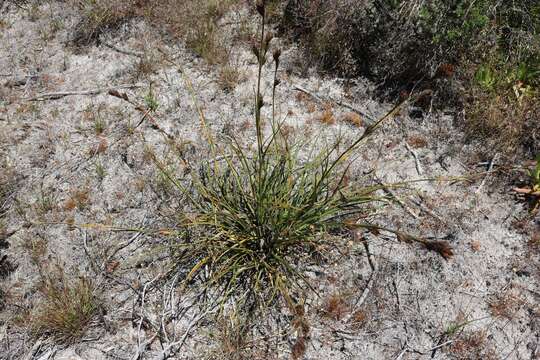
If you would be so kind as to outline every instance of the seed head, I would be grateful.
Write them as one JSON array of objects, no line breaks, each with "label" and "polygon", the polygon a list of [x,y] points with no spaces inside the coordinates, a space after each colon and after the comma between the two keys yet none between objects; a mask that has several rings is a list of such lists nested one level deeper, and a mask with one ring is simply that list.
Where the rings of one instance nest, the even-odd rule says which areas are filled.
[{"label": "seed head", "polygon": [[281,54],[281,50],[280,48],[276,48],[273,52],[273,58],[276,65],[277,68],[279,66],[279,62]]},{"label": "seed head", "polygon": [[256,4],[256,8],[259,14],[264,17],[265,13],[265,0],[257,0]]},{"label": "seed head", "polygon": [[428,241],[424,243],[424,245],[428,250],[436,252],[440,255],[446,260],[450,259],[453,255],[454,255],[453,250],[446,242],[442,241]]},{"label": "seed head", "polygon": [[264,45],[265,51],[269,48],[269,45],[271,41],[273,38],[273,34],[271,32],[267,32],[269,33],[266,33],[264,41]]},{"label": "seed head", "polygon": [[256,58],[259,59],[260,55],[260,53],[259,49],[256,45],[252,45],[251,49]]}]

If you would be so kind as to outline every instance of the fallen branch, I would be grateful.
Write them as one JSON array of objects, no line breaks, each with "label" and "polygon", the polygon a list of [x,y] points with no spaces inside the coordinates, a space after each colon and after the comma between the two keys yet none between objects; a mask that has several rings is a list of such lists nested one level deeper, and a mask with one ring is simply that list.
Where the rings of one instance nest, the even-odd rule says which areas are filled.
[{"label": "fallen branch", "polygon": [[295,90],[299,91],[308,95],[315,99],[317,102],[322,103],[324,102],[324,100],[314,93],[309,91],[306,89],[298,85],[296,85],[292,88]]},{"label": "fallen branch", "polygon": [[421,244],[427,250],[438,253],[441,256],[446,260],[448,260],[453,257],[453,249],[446,241],[434,240],[419,237],[393,229],[369,223],[350,223],[346,225],[350,229],[365,229],[377,235],[382,231],[390,232],[395,235],[398,241],[408,244],[417,243]]},{"label": "fallen branch", "polygon": [[517,193],[526,195],[535,196],[540,196],[540,191],[535,191],[534,189],[528,188],[513,188],[513,191]]},{"label": "fallen branch", "polygon": [[426,350],[424,353],[432,352],[437,350],[438,349],[448,345],[454,342],[454,340],[450,340],[443,343],[431,348],[431,349]]},{"label": "fallen branch", "polygon": [[68,96],[74,96],[79,95],[84,96],[91,95],[95,95],[120,89],[130,89],[143,87],[142,85],[134,84],[130,84],[126,85],[122,85],[105,88],[100,88],[88,90],[76,91],[70,91],[58,92],[46,93],[35,96],[36,97],[25,99],[28,101],[35,101],[56,100]]}]

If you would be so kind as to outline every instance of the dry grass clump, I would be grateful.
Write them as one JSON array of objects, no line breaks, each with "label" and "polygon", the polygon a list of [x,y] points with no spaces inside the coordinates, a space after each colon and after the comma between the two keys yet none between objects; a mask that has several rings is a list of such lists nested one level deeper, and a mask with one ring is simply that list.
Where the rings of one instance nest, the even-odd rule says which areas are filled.
[{"label": "dry grass clump", "polygon": [[536,251],[540,250],[540,227],[539,227],[536,232],[531,235],[529,241],[528,240],[528,245],[531,249]]},{"label": "dry grass clump", "polygon": [[218,83],[222,89],[226,91],[230,91],[234,89],[240,81],[242,77],[242,75],[238,67],[230,65],[223,65],[219,70]]},{"label": "dry grass clump", "polygon": [[510,320],[514,320],[518,313],[525,303],[524,299],[514,290],[511,289],[499,294],[496,298],[489,302],[489,308],[493,316]]},{"label": "dry grass clump", "polygon": [[319,122],[320,122],[326,125],[332,125],[336,123],[336,120],[333,112],[331,107],[327,106],[317,118]]},{"label": "dry grass clump", "polygon": [[[228,44],[225,38],[227,33],[219,22],[234,6],[238,4],[240,0],[164,0],[157,3],[146,0],[70,0],[77,6],[82,15],[72,40],[73,45],[81,47],[99,42],[100,36],[107,31],[114,30],[133,18],[143,18],[153,25],[164,30],[173,37],[183,40],[189,49],[206,61],[207,63],[220,66],[218,82],[224,90],[232,90],[240,79],[240,73],[230,62],[230,48],[234,44]],[[155,71],[155,60],[144,57],[135,66],[136,77],[148,75]],[[245,32],[247,29],[231,29],[231,31]],[[233,33],[231,39],[235,37]]]},{"label": "dry grass clump", "polygon": [[184,40],[191,49],[210,63],[222,63],[227,56],[225,45],[221,40],[219,27],[217,23],[221,17],[238,1],[232,0],[167,0],[161,1],[157,4],[148,0],[128,0],[124,1],[116,0],[70,0],[80,11],[82,16],[72,39],[73,43],[78,46],[85,46],[98,42],[101,35],[108,31],[116,29],[131,19],[136,17],[143,18],[160,27],[168,30],[170,34]]},{"label": "dry grass clump", "polygon": [[306,320],[304,305],[302,304],[297,304],[293,306],[288,305],[293,317],[292,325],[296,333],[296,338],[291,350],[292,359],[297,360],[302,359],[306,351],[308,342],[310,337],[311,328],[309,323],[307,319]]},{"label": "dry grass clump", "polygon": [[[471,85],[472,89],[468,90],[468,100],[464,105],[466,113],[465,122],[465,128],[469,137],[475,139],[484,139],[486,147],[496,151],[520,153],[525,150],[525,155],[534,157],[540,154],[540,103],[540,57],[537,70],[535,70],[538,77],[527,84],[516,78],[512,74],[503,76],[495,72],[488,75],[477,76],[477,80]],[[482,72],[482,69],[478,69],[477,74]]]},{"label": "dry grass clump", "polygon": [[212,338],[216,341],[217,348],[212,350],[206,358],[211,359],[221,359],[240,360],[255,359],[259,358],[253,349],[253,341],[248,333],[249,325],[243,317],[233,312],[232,313],[220,316],[217,320],[216,325],[216,331],[210,334]]},{"label": "dry grass clump", "polygon": [[[15,188],[15,173],[11,167],[4,162],[0,162],[0,249],[6,246],[5,241],[6,237],[8,237],[7,228],[4,219],[10,206],[11,201],[13,197],[13,192]],[[4,263],[7,267],[7,257],[2,255],[0,251],[0,266]],[[1,149],[0,151],[0,157],[2,154]]]},{"label": "dry grass clump", "polygon": [[42,301],[37,307],[35,313],[31,316],[30,325],[32,332],[37,336],[47,335],[62,343],[71,343],[81,338],[92,321],[98,313],[100,306],[95,294],[95,287],[89,278],[85,277],[81,277],[75,280],[68,280],[63,272],[57,277],[49,276],[44,278],[39,289],[42,296]]},{"label": "dry grass clump", "polygon": [[77,189],[72,191],[69,199],[65,201],[64,208],[66,210],[73,210],[76,208],[80,210],[84,210],[89,204],[90,198],[90,194],[89,189],[83,188],[81,189]]},{"label": "dry grass clump", "polygon": [[223,40],[222,29],[218,22],[232,7],[238,3],[238,0],[165,0],[160,2],[158,7],[149,3],[145,7],[145,16],[155,24],[168,30],[169,33],[185,41],[188,47],[210,64],[227,64],[229,59],[227,47]]},{"label": "dry grass clump", "polygon": [[136,10],[140,8],[145,1],[139,0],[116,1],[104,0],[70,0],[73,6],[77,8],[81,13],[81,19],[76,26],[71,40],[73,45],[77,47],[84,47],[98,42],[101,35],[108,31],[117,29],[137,14]]},{"label": "dry grass clump", "polygon": [[449,353],[457,359],[461,359],[474,360],[478,359],[497,360],[500,358],[490,345],[487,339],[487,331],[477,331],[475,332],[470,332],[462,335],[452,343],[446,352]]},{"label": "dry grass clump", "polygon": [[362,127],[363,123],[362,117],[358,114],[354,112],[347,112],[341,116],[341,121],[345,122],[357,127]]},{"label": "dry grass clump", "polygon": [[[9,236],[7,226],[4,219],[10,206],[15,185],[15,172],[5,163],[0,161],[0,279],[5,277],[12,272],[17,267],[9,260],[7,255],[3,254],[3,250],[7,248],[9,244],[6,240]],[[0,292],[0,304],[2,301],[2,295]],[[0,157],[2,154],[0,149],[0,151]]]},{"label": "dry grass clump", "polygon": [[137,80],[141,78],[147,77],[153,74],[157,71],[158,67],[157,65],[158,63],[156,58],[148,54],[145,54],[135,63],[133,68],[135,77]]},{"label": "dry grass clump", "polygon": [[323,315],[324,316],[337,321],[341,320],[350,310],[350,307],[344,295],[340,294],[333,294],[325,301],[321,310]]},{"label": "dry grass clump", "polygon": [[422,148],[424,148],[428,146],[428,142],[424,137],[418,136],[413,136],[415,135],[411,136],[407,139],[407,143],[413,148],[417,149]]},{"label": "dry grass clump", "polygon": [[514,188],[514,192],[520,196],[525,198],[529,202],[531,210],[531,214],[536,214],[540,209],[540,153],[535,161],[531,162],[531,169],[525,169],[528,178],[524,187],[518,187]]}]

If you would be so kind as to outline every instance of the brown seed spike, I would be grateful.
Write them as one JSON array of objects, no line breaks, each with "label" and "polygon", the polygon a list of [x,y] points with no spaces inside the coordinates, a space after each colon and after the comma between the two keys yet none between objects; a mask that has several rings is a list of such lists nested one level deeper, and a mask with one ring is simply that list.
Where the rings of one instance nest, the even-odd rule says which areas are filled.
[{"label": "brown seed spike", "polygon": [[446,242],[442,241],[427,241],[423,244],[428,250],[436,252],[440,254],[443,258],[447,260],[451,258],[454,254],[452,249]]},{"label": "brown seed spike", "polygon": [[252,45],[252,48],[251,49],[256,58],[259,59],[260,53],[258,47],[256,45]]},{"label": "brown seed spike", "polygon": [[113,89],[108,91],[109,95],[119,98],[124,100],[129,101],[129,100],[126,94],[125,93],[121,93],[116,90]]},{"label": "brown seed spike", "polygon": [[281,49],[278,48],[273,51],[273,58],[276,64],[276,67],[278,67],[281,54]]},{"label": "brown seed spike", "polygon": [[265,0],[257,0],[256,7],[259,14],[264,17],[265,15]]},{"label": "brown seed spike", "polygon": [[273,34],[270,32],[269,32],[265,35],[264,44],[265,49],[268,49],[269,45],[273,38]]},{"label": "brown seed spike", "polygon": [[297,359],[299,359],[305,354],[306,350],[306,342],[304,337],[300,336],[296,341],[292,348],[292,358],[296,360]]}]

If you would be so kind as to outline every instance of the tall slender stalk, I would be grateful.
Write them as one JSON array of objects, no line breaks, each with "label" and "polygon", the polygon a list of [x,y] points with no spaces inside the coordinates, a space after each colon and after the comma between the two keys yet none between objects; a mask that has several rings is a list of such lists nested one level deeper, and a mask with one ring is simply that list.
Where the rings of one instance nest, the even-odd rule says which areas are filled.
[{"label": "tall slender stalk", "polygon": [[258,59],[258,70],[257,85],[256,94],[255,109],[255,113],[257,140],[257,145],[259,158],[259,162],[262,168],[263,154],[262,124],[261,121],[261,110],[263,105],[263,101],[261,91],[262,70],[265,63],[266,57],[266,50],[264,49],[265,29],[265,15],[264,4],[261,11],[259,11],[261,15],[261,32],[260,36],[259,47],[256,52]]}]

